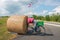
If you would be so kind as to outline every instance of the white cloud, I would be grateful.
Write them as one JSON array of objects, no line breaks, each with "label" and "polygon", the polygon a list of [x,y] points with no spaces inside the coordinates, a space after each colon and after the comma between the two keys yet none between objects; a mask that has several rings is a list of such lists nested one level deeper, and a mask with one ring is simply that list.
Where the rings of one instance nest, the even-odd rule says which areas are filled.
[{"label": "white cloud", "polygon": [[43,10],[39,13],[37,14],[43,16],[47,15],[48,11],[49,10]]},{"label": "white cloud", "polygon": [[22,5],[21,7],[21,11],[19,12],[23,13],[25,13],[31,10],[26,6]]},{"label": "white cloud", "polygon": [[18,0],[21,1],[25,1],[26,2],[31,0]]},{"label": "white cloud", "polygon": [[13,0],[11,1],[16,1],[16,2],[20,0]]},{"label": "white cloud", "polygon": [[50,15],[53,14],[54,13],[56,13],[52,11],[47,13]]},{"label": "white cloud", "polygon": [[44,2],[42,2],[42,4],[51,6],[55,6],[60,5],[60,2],[57,0],[58,1],[52,0],[44,0]]},{"label": "white cloud", "polygon": [[5,2],[4,4],[5,0],[0,0],[0,7],[4,7],[5,6]]},{"label": "white cloud", "polygon": [[[10,15],[9,13],[11,12],[6,9],[7,8],[9,7],[7,6],[12,4],[15,5],[19,6],[21,9],[15,12],[16,13],[21,14],[19,13],[23,13],[21,15],[25,14],[26,15],[32,15],[33,14],[38,15],[43,14],[41,15],[45,14],[44,15],[48,12],[47,10],[43,10],[43,11],[37,14],[35,11],[34,13],[32,9],[36,9],[33,7],[28,8],[28,5],[24,5],[24,4],[20,2],[25,2],[29,3],[33,2],[32,5],[35,5],[33,4],[38,5],[42,4],[47,5],[51,5],[49,6],[54,5],[52,6],[56,5],[60,5],[60,2],[59,2],[52,0],[36,0],[38,1],[34,0],[0,0],[0,8],[4,8],[0,10],[2,10],[1,13],[1,14],[6,15],[7,15],[7,13]],[[55,12],[60,12],[60,7],[58,7],[54,9]],[[53,11],[53,9],[51,13],[50,11],[49,14],[53,13]],[[39,6],[34,6],[37,7]],[[13,10],[15,10],[14,8]],[[13,14],[12,12],[11,14]],[[3,11],[4,11],[4,12],[3,13]],[[5,13],[5,11],[6,11],[6,12]],[[7,4],[8,4],[8,5],[7,5]]]},{"label": "white cloud", "polygon": [[30,12],[23,14],[26,15],[30,16],[35,15],[39,15],[37,13],[33,12],[30,11]]},{"label": "white cloud", "polygon": [[42,14],[44,14],[48,12],[47,10],[43,10]]},{"label": "white cloud", "polygon": [[11,0],[14,1],[26,2],[31,1],[29,0]]},{"label": "white cloud", "polygon": [[23,15],[33,15],[33,12],[28,12]]},{"label": "white cloud", "polygon": [[31,16],[34,15],[38,15],[43,16],[47,15],[48,11],[49,10],[44,10],[39,13],[30,11],[26,13],[23,14],[25,15]]},{"label": "white cloud", "polygon": [[7,0],[0,0],[2,2]]},{"label": "white cloud", "polygon": [[39,13],[34,12],[30,11],[30,12],[23,14],[26,15],[30,15],[28,16],[35,15],[39,15],[43,16],[47,14],[45,13],[49,12],[46,10],[44,10]]},{"label": "white cloud", "polygon": [[59,13],[60,15],[60,6],[58,6],[55,8],[50,12],[47,12],[50,14],[48,15],[55,14]]},{"label": "white cloud", "polygon": [[2,8],[0,10],[0,16],[5,16],[9,15],[9,12],[6,10]]},{"label": "white cloud", "polygon": [[54,9],[53,10],[53,11],[58,12],[60,13],[60,6],[59,6]]},{"label": "white cloud", "polygon": [[53,0],[11,0],[14,1],[26,2],[28,2],[26,3],[30,2],[28,3],[33,2],[33,4],[41,4],[53,6],[56,5],[60,5],[60,1],[59,3],[58,0],[57,1]]},{"label": "white cloud", "polygon": [[[15,5],[19,7],[14,7],[17,8],[20,7],[20,9],[18,10],[18,12],[15,11],[14,13],[11,13],[11,14],[14,14],[17,13],[17,14],[20,14],[23,13],[22,16],[25,13],[29,12],[31,10],[31,8],[28,8],[28,6],[23,4],[18,1],[26,1],[26,2],[31,0],[2,0],[0,1],[0,8],[3,8],[3,9],[1,9],[2,11],[1,11],[1,14],[0,15],[7,15],[7,13],[10,15],[9,13],[12,11],[9,11],[13,6],[11,6],[10,7],[8,5],[14,5],[15,6]],[[5,11],[8,11],[8,12],[5,12]],[[9,8],[8,10],[7,8]],[[5,9],[5,10],[2,10]],[[12,9],[15,10],[15,9]],[[3,12],[4,11],[4,12]],[[8,12],[9,12],[9,13]]]}]

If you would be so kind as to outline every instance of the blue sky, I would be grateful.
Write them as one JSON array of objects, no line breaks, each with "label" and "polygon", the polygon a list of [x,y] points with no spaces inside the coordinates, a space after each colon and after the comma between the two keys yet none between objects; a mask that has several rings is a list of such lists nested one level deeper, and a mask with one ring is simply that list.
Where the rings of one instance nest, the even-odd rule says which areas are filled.
[{"label": "blue sky", "polygon": [[5,16],[10,15],[8,16],[17,14],[20,15],[29,15],[27,16],[34,15],[43,15],[44,16],[49,14],[49,15],[54,13],[57,14],[55,13],[60,13],[60,0],[0,0],[0,16]]}]

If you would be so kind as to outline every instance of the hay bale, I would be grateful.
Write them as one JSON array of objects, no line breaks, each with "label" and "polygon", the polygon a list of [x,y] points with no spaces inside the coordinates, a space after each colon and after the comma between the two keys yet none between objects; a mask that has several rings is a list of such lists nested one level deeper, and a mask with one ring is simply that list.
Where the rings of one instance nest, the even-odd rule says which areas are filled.
[{"label": "hay bale", "polygon": [[25,16],[21,16],[16,15],[12,16],[9,18],[8,17],[7,23],[7,27],[9,31],[18,33],[25,34],[26,33],[28,28],[27,27],[27,18],[29,17]]}]

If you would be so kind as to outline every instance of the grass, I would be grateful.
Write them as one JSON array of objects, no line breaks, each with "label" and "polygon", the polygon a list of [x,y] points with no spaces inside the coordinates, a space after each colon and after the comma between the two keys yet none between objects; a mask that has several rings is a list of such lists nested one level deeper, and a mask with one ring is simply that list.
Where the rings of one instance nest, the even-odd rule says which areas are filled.
[{"label": "grass", "polygon": [[8,17],[4,17],[0,18],[0,40],[13,40],[11,39],[17,36],[14,34],[9,33],[7,29],[6,24]]}]

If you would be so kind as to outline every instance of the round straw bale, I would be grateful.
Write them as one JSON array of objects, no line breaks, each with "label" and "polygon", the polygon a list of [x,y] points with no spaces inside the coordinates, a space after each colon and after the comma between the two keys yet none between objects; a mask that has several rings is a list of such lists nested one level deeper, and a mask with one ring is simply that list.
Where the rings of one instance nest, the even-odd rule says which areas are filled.
[{"label": "round straw bale", "polygon": [[14,16],[10,16],[10,18],[8,18],[7,23],[7,27],[9,31],[18,33],[25,34],[26,33],[28,28],[27,27],[27,18],[29,17],[25,16],[21,16],[15,15]]}]

